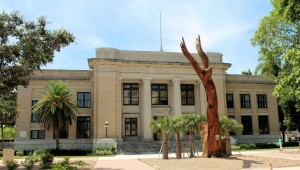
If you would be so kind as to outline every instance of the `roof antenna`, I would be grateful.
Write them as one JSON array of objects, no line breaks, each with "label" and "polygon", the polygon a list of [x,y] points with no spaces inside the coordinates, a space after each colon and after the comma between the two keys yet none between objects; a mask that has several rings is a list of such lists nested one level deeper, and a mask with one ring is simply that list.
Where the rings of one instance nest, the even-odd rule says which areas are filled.
[{"label": "roof antenna", "polygon": [[164,52],[162,46],[162,35],[161,22],[161,12],[160,14],[160,41],[161,45],[160,48],[160,52]]}]

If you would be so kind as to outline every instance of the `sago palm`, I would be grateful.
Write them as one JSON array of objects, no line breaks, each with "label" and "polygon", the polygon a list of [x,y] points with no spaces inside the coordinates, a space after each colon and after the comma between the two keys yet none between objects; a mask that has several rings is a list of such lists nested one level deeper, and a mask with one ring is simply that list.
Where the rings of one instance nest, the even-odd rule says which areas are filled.
[{"label": "sago palm", "polygon": [[162,142],[163,159],[168,159],[168,148],[169,150],[168,143],[168,139],[171,132],[171,118],[168,116],[163,116],[165,117],[160,117],[156,120],[151,120],[149,123],[150,127],[152,127],[154,132],[157,132],[160,137],[162,137],[163,143]]},{"label": "sago palm", "polygon": [[226,117],[222,117],[220,120],[220,125],[223,136],[225,136],[226,154],[227,156],[231,156],[232,155],[231,150],[230,133],[231,132],[236,132],[234,133],[242,132],[243,130],[243,125],[235,120],[235,119],[230,118]]},{"label": "sago palm", "polygon": [[181,141],[180,132],[184,132],[184,123],[182,118],[181,116],[179,117],[173,117],[171,123],[171,125],[172,133],[175,134],[175,140],[176,154],[176,158],[180,159],[181,157],[182,159],[182,145]]},{"label": "sago palm", "polygon": [[188,144],[189,148],[189,157],[194,157],[195,149],[195,145],[194,134],[197,133],[198,128],[197,124],[200,122],[206,121],[206,117],[204,115],[192,114],[185,114],[184,116],[183,114],[184,130],[187,133],[189,133],[189,140]]},{"label": "sago palm", "polygon": [[60,130],[65,129],[68,125],[72,125],[72,121],[76,120],[76,116],[78,113],[78,109],[76,101],[73,95],[69,91],[66,84],[61,81],[55,82],[51,81],[48,86],[47,84],[42,91],[38,94],[39,100],[32,108],[32,114],[37,114],[39,122],[44,124],[45,129],[50,130],[52,126],[54,131],[56,143],[56,149],[59,150],[59,138]]}]

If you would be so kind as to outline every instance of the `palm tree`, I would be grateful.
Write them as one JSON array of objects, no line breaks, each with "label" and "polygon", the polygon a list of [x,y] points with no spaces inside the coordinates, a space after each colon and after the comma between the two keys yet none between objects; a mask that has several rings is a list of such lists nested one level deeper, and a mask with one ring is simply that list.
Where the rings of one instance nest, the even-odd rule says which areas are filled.
[{"label": "palm tree", "polygon": [[59,135],[61,130],[66,129],[67,125],[72,125],[72,121],[76,119],[76,115],[79,113],[76,101],[73,96],[69,91],[66,84],[61,81],[55,82],[51,81],[48,86],[47,84],[39,95],[40,99],[32,108],[32,114],[37,114],[38,116],[39,122],[44,124],[45,129],[50,130],[51,126],[54,131],[56,143],[56,149],[59,150]]},{"label": "palm tree", "polygon": [[234,119],[226,117],[222,117],[220,120],[220,125],[223,136],[225,136],[226,156],[230,156],[232,155],[231,150],[230,133],[231,132],[238,133],[243,131],[243,125],[238,122]]},{"label": "palm tree", "polygon": [[163,154],[163,159],[168,159],[168,148],[169,150],[168,143],[168,139],[171,132],[171,118],[169,116],[165,116],[163,117],[158,117],[158,119],[156,120],[151,120],[149,123],[150,127],[152,127],[154,132],[158,133],[158,136],[161,137],[162,137],[163,143],[162,142]]},{"label": "palm tree", "polygon": [[181,141],[180,132],[183,132],[184,130],[184,123],[182,118],[181,116],[179,117],[173,117],[171,121],[171,127],[172,133],[176,134],[175,135],[175,139],[176,153],[176,158],[178,159],[182,158],[181,153],[182,155],[182,145]]},{"label": "palm tree", "polygon": [[185,114],[184,116],[183,114],[184,130],[187,133],[189,133],[189,140],[188,144],[189,148],[189,157],[194,157],[195,149],[195,145],[194,134],[197,133],[198,128],[197,124],[200,122],[206,121],[206,116],[197,114]]}]

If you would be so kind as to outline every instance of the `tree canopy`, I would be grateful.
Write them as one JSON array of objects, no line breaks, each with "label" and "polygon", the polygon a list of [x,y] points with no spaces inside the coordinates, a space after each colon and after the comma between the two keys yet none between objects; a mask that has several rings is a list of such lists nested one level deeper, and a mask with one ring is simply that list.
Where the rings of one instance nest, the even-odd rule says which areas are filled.
[{"label": "tree canopy", "polygon": [[31,75],[34,70],[39,70],[41,66],[43,66],[52,61],[56,52],[60,52],[61,48],[66,46],[73,42],[75,38],[71,33],[63,29],[53,30],[48,30],[46,27],[48,23],[44,17],[38,18],[37,22],[31,21],[25,21],[23,17],[17,12],[11,13],[2,12],[0,15],[0,97],[13,90],[19,85],[27,85],[27,77]]},{"label": "tree canopy", "polygon": [[271,0],[271,3],[274,7],[270,14],[262,19],[258,28],[255,33],[254,37],[251,39],[252,45],[260,47],[259,54],[259,64],[256,69],[256,73],[260,73],[269,78],[275,80],[276,84],[277,84],[274,91],[274,95],[279,98],[279,103],[284,103],[284,101],[295,101],[295,107],[300,111],[300,39],[300,4],[298,0]]},{"label": "tree canopy", "polygon": [[61,81],[55,82],[51,81],[49,84],[45,86],[43,91],[41,91],[38,95],[40,99],[32,108],[32,114],[37,114],[39,122],[44,124],[44,126],[48,131],[52,127],[54,131],[56,142],[56,149],[59,150],[59,134],[62,130],[67,128],[68,125],[72,125],[72,121],[74,121],[79,113],[76,100],[73,94],[70,93],[68,89],[66,84]]}]

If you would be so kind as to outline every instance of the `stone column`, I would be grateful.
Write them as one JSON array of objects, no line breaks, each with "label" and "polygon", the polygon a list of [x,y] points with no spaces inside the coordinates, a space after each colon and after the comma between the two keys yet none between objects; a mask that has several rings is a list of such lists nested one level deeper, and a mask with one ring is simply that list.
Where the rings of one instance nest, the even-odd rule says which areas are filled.
[{"label": "stone column", "polygon": [[207,100],[206,93],[204,87],[202,83],[200,83],[200,106],[201,114],[207,115],[206,114],[207,107]]},{"label": "stone column", "polygon": [[200,94],[200,82],[198,81],[196,81],[195,86],[194,90],[195,89],[194,93],[195,95],[195,111],[196,113],[205,115],[207,113],[202,113],[200,109],[201,109],[200,106],[200,96],[203,94]]},{"label": "stone column", "polygon": [[149,122],[152,118],[151,107],[151,77],[145,77],[141,80],[143,80],[143,100],[142,104],[143,104],[142,108],[143,112],[142,117],[143,115],[143,130],[144,136],[143,140],[153,140],[153,135],[152,130],[149,126]]},{"label": "stone column", "polygon": [[181,94],[180,81],[183,79],[179,78],[174,78],[172,79],[173,85],[173,112],[174,116],[180,116],[182,114],[181,105]]}]

